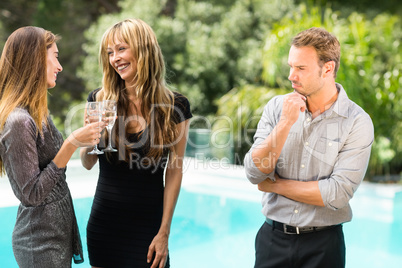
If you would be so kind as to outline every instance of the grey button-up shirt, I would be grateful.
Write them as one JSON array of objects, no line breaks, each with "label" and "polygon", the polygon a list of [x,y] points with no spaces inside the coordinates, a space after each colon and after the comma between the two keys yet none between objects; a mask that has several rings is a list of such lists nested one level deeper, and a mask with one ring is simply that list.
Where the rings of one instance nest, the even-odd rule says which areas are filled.
[{"label": "grey button-up shirt", "polygon": [[300,181],[319,181],[319,188],[325,207],[316,206],[295,201],[283,196],[273,193],[263,193],[262,199],[263,213],[267,218],[295,226],[324,226],[338,224],[350,221],[352,217],[352,213],[349,201],[360,184],[366,171],[374,138],[374,128],[370,117],[363,109],[349,99],[341,84],[336,84],[339,93],[336,102],[325,112],[313,119],[310,112],[300,112],[298,120],[292,127],[280,155],[274,171],[270,174],[266,174],[260,171],[253,162],[251,153],[271,132],[279,121],[281,115],[284,96],[277,96],[270,100],[265,107],[254,138],[254,143],[245,157],[244,162],[247,177],[254,185],[264,181],[268,177],[273,178],[273,174],[277,173],[281,178]]}]

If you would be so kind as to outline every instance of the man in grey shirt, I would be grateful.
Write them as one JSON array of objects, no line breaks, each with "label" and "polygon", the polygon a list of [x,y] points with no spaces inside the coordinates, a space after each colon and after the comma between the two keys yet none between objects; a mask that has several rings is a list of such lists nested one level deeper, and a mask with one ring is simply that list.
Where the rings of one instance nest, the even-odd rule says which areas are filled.
[{"label": "man in grey shirt", "polygon": [[290,68],[289,76],[294,92],[271,99],[265,107],[254,138],[254,143],[244,160],[247,177],[253,184],[258,184],[258,189],[263,192],[262,211],[266,218],[256,237],[256,256],[255,267],[345,267],[345,247],[342,224],[351,220],[352,213],[349,201],[360,184],[366,171],[374,136],[374,131],[371,119],[365,111],[349,99],[343,87],[335,81],[340,59],[340,44],[336,37],[321,28],[311,28],[298,34],[292,41],[288,61]]}]

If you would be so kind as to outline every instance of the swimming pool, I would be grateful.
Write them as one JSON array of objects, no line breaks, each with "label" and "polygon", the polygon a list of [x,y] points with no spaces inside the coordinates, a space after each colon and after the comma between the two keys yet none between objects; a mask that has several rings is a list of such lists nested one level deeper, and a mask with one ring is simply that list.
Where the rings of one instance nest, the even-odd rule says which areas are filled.
[{"label": "swimming pool", "polygon": [[[183,185],[174,216],[169,244],[170,248],[171,266],[175,268],[210,268],[219,267],[242,268],[253,267],[254,259],[254,239],[257,232],[264,219],[261,213],[260,199],[261,195],[256,188],[248,182],[241,167],[235,166],[202,163],[192,159],[186,166],[184,176]],[[347,268],[362,267],[369,268],[388,267],[401,267],[402,263],[402,186],[363,183],[351,202],[354,214],[353,222],[344,224],[345,237],[347,249]],[[73,164],[67,173],[83,242],[85,243],[85,230],[92,200],[97,170],[85,171]],[[0,207],[1,226],[0,231],[0,266],[8,268],[18,267],[14,259],[11,247],[11,234],[15,221],[17,206]],[[86,260],[83,265],[73,265],[73,267],[89,267],[87,255],[85,255]],[[0,206],[5,203],[4,199],[0,199]],[[86,244],[83,251],[86,252]]]}]

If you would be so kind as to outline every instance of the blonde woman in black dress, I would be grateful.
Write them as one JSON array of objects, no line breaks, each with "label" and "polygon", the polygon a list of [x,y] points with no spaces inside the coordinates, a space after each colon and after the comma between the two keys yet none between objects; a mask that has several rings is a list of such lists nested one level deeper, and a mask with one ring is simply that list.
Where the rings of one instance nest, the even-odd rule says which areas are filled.
[{"label": "blonde woman in black dress", "polygon": [[47,268],[51,267],[66,268],[71,267],[72,259],[77,263],[83,263],[81,242],[72,203],[70,192],[67,185],[65,173],[67,163],[76,149],[80,146],[92,146],[99,142],[100,132],[104,126],[96,123],[90,124],[73,132],[64,143],[62,136],[53,123],[48,113],[47,100],[47,89],[55,87],[57,74],[63,70],[58,60],[57,36],[41,28],[28,26],[19,29],[10,35],[4,47],[0,61],[0,173],[6,173],[16,197],[20,200],[16,222],[12,237],[13,252],[20,268]]},{"label": "blonde woman in black dress", "polygon": [[112,136],[119,153],[107,153],[99,155],[87,155],[88,149],[81,149],[81,157],[84,167],[91,169],[99,159],[100,172],[96,191],[87,228],[87,240],[90,263],[93,267],[147,267],[158,268],[169,267],[168,242],[172,219],[182,180],[182,167],[188,131],[189,119],[192,117],[188,100],[182,95],[168,89],[164,78],[165,68],[162,54],[154,33],[146,23],[138,19],[128,19],[114,25],[104,33],[101,44],[100,55],[103,68],[103,87],[90,93],[88,101],[111,99],[117,101],[118,118]]}]

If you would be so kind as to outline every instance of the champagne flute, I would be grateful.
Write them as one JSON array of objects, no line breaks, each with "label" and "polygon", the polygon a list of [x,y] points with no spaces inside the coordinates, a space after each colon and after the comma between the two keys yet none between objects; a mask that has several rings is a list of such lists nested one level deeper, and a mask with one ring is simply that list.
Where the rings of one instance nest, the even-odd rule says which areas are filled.
[{"label": "champagne flute", "polygon": [[[104,103],[100,102],[89,102],[87,103],[86,112],[90,120],[92,122],[98,121],[100,123],[102,119],[103,106],[102,104]],[[91,152],[88,152],[88,154],[102,154],[105,152],[100,151],[97,146],[97,144],[96,144]]]},{"label": "champagne flute", "polygon": [[112,136],[112,132],[113,126],[115,122],[117,113],[117,102],[114,100],[104,100],[103,103],[103,110],[107,125],[106,128],[108,132],[108,143],[107,147],[102,151],[107,152],[117,152],[117,150],[113,148],[111,144]]}]

